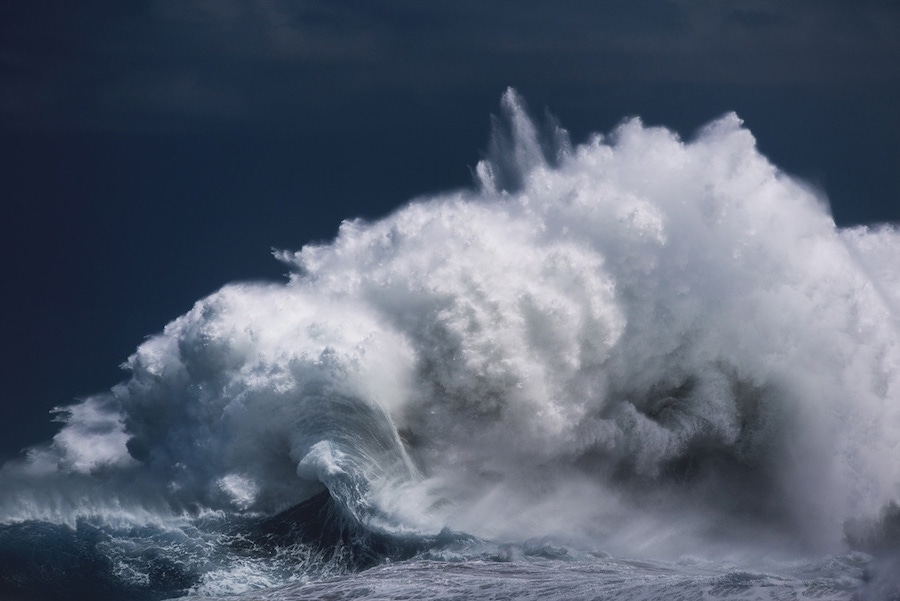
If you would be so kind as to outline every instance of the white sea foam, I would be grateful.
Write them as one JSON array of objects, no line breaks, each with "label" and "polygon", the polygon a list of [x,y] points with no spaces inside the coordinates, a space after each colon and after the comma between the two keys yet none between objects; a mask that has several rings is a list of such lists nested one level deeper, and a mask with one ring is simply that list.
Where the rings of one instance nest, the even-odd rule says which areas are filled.
[{"label": "white sea foam", "polygon": [[143,344],[127,362],[130,380],[65,410],[62,429],[50,444],[0,472],[0,517],[7,520],[40,513],[51,493],[59,513],[89,503],[189,510],[274,512],[327,488],[355,514],[389,528],[435,532],[445,526],[501,540],[553,534],[640,553],[696,546],[714,552],[745,546],[794,544],[823,551],[840,548],[845,520],[872,516],[900,496],[900,347],[900,232],[890,227],[836,229],[824,197],[770,164],[735,114],[724,115],[687,142],[671,131],[629,119],[610,134],[573,147],[560,128],[541,139],[514,92],[508,91],[489,156],[477,166],[477,188],[417,200],[378,222],[346,221],[333,242],[277,254],[294,272],[286,284],[230,284],[204,300]]}]

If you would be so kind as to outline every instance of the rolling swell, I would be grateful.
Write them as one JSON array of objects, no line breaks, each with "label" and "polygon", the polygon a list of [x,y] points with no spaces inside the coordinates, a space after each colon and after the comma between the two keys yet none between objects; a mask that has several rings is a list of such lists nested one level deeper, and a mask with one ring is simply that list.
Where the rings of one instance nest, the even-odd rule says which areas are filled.
[{"label": "rolling swell", "polygon": [[470,536],[445,530],[436,535],[390,532],[371,527],[361,522],[348,512],[327,492],[323,492],[274,516],[264,518],[253,527],[247,537],[257,549],[275,551],[299,544],[309,545],[327,561],[339,564],[351,571],[363,570],[388,561],[403,561],[428,552],[475,542]]},{"label": "rolling swell", "polygon": [[199,594],[228,593],[289,582],[302,582],[364,570],[386,562],[403,561],[417,556],[472,544],[471,537],[445,531],[433,536],[388,532],[363,523],[326,491],[272,516],[217,517],[199,518],[178,524],[142,525],[112,524],[96,519],[78,519],[74,525],[35,521],[0,526],[0,596],[6,601],[38,599],[45,601],[114,599],[118,601],[148,601],[171,598],[194,592]]},{"label": "rolling swell", "polygon": [[115,558],[117,553],[110,553],[110,546],[116,544],[113,535],[101,528],[81,520],[74,528],[65,525],[42,522],[30,522],[0,526],[0,592],[6,601],[39,599],[43,601],[113,599],[141,601],[167,598],[182,594],[199,581],[199,575],[161,550],[148,546],[133,558],[135,565],[140,564],[142,578],[129,578]]}]

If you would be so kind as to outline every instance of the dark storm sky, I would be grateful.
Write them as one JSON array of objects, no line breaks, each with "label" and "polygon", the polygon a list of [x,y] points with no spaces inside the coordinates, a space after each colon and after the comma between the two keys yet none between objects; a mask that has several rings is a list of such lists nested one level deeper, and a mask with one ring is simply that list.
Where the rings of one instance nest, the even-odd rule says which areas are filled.
[{"label": "dark storm sky", "polygon": [[467,185],[489,132],[489,118],[506,86],[516,86],[537,114],[549,108],[579,141],[592,131],[607,131],[628,114],[672,127],[687,137],[700,125],[730,109],[739,113],[773,163],[826,191],[838,224],[900,221],[900,2],[893,0],[610,0],[557,2],[461,0],[454,1],[180,0],[136,1],[14,0],[0,4],[0,132],[5,150],[0,166],[1,236],[6,273],[0,324],[4,350],[0,378],[0,461],[53,434],[48,409],[109,387],[126,376],[117,367],[141,342],[204,295],[235,279],[278,279],[285,270],[268,255],[271,247],[296,249],[306,242],[331,238],[343,218],[376,218],[422,193]]}]

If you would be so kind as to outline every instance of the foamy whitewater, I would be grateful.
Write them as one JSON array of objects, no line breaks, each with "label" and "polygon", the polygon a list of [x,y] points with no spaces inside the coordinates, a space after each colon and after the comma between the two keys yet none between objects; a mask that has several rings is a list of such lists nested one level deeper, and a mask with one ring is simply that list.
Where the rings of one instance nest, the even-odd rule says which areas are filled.
[{"label": "foamy whitewater", "polygon": [[252,599],[895,599],[900,598],[900,248],[900,231],[891,226],[836,228],[822,193],[778,170],[756,150],[753,136],[733,113],[719,118],[689,140],[634,118],[577,146],[554,123],[536,127],[511,89],[504,96],[487,158],[476,166],[476,187],[415,200],[382,221],[344,221],[334,242],[275,253],[291,270],[289,282],[228,284],[139,346],[125,364],[130,377],[110,390],[59,410],[60,433],[0,470],[0,596],[4,599],[158,599],[188,596]]}]

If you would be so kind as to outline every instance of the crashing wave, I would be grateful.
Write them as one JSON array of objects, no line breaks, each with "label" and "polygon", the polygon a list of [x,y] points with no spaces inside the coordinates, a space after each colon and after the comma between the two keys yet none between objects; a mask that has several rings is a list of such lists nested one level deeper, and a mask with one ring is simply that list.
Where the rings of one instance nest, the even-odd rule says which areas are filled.
[{"label": "crashing wave", "polygon": [[128,381],[62,410],[59,435],[0,471],[0,519],[8,523],[38,520],[73,524],[86,516],[127,520],[207,515],[270,516],[322,497],[386,549],[405,536],[433,537],[450,530],[497,541],[549,536],[630,554],[745,553],[755,549],[834,552],[845,548],[845,525],[876,516],[900,497],[900,464],[892,458],[900,437],[900,232],[890,227],[837,229],[820,194],[769,164],[734,113],[716,120],[689,140],[631,118],[611,133],[574,146],[553,122],[542,136],[512,89],[503,96],[504,120],[497,120],[489,156],[476,167],[477,187],[420,199],[377,222],[345,221],[333,242],[275,254],[293,270],[289,282],[228,284],[142,344],[126,363]]}]

